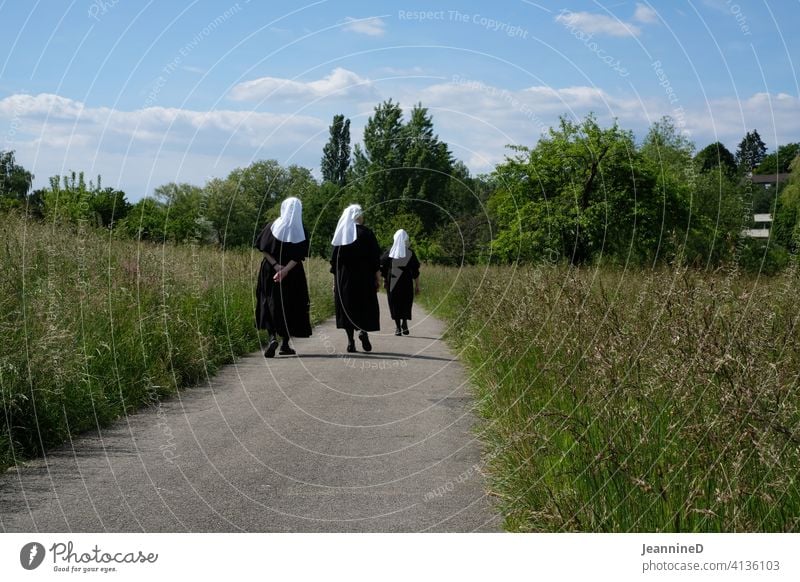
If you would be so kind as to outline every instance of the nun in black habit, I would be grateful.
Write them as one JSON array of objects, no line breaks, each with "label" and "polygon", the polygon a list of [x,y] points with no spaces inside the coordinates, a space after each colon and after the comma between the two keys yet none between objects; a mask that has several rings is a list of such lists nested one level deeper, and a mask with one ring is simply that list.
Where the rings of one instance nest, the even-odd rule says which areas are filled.
[{"label": "nun in black habit", "polygon": [[376,238],[372,231],[363,225],[363,214],[360,206],[355,204],[347,207],[340,217],[332,240],[333,248],[331,263],[331,271],[334,275],[334,292],[337,328],[345,330],[348,340],[347,352],[355,352],[354,330],[360,330],[359,337],[364,351],[370,352],[372,348],[367,332],[380,330],[377,292],[380,285],[380,273],[379,269],[380,249]]},{"label": "nun in black habit", "polygon": [[264,255],[259,273],[256,291],[256,328],[268,330],[270,339],[263,356],[273,358],[278,347],[277,334],[282,338],[279,355],[293,355],[297,352],[290,347],[289,337],[308,337],[312,334],[309,310],[310,304],[306,278],[302,262],[308,256],[309,244],[307,232],[302,222],[302,205],[299,199],[292,197],[282,201],[280,217],[265,227],[257,237],[255,245]]},{"label": "nun in black habit", "polygon": [[409,247],[409,237],[405,230],[401,229],[395,233],[392,247],[381,256],[380,269],[384,280],[391,317],[395,321],[396,327],[395,335],[409,335],[408,320],[412,319],[412,306],[415,293],[419,293],[419,276],[420,264],[414,252]]}]

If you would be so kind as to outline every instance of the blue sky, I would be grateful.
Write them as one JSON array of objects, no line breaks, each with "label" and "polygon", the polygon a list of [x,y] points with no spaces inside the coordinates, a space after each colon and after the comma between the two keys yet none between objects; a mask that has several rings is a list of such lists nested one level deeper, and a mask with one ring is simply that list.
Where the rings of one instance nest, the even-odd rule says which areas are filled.
[{"label": "blue sky", "polygon": [[507,154],[506,144],[534,145],[539,136],[562,115],[581,117],[592,110],[604,124],[616,120],[641,138],[651,123],[668,114],[699,148],[719,139],[733,150],[746,131],[756,128],[768,146],[800,140],[800,39],[794,30],[800,19],[800,1],[691,0],[629,2],[508,0],[493,3],[461,0],[380,2],[322,1],[313,2],[197,1],[169,2],[118,0],[29,1],[0,0],[0,149],[17,151],[17,161],[36,174],[35,186],[45,185],[49,176],[73,170],[102,175],[104,184],[121,188],[135,201],[170,180],[198,184],[265,157],[309,167],[316,173],[332,115],[342,113],[352,119],[353,141],[360,141],[363,127],[376,104],[391,97],[407,109],[419,101],[430,109],[438,133],[475,174],[487,172]]}]

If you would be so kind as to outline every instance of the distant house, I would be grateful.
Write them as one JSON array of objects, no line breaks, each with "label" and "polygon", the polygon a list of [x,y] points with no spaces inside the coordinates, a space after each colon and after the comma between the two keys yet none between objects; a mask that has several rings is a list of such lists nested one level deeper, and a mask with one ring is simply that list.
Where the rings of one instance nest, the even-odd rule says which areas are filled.
[{"label": "distant house", "polygon": [[776,188],[788,180],[790,173],[780,173],[774,174],[753,174],[749,177],[752,184],[757,185],[765,189]]},{"label": "distant house", "polygon": [[745,229],[742,234],[745,236],[753,238],[769,238],[771,223],[772,225],[772,215],[767,213],[755,214],[753,218],[753,228]]}]

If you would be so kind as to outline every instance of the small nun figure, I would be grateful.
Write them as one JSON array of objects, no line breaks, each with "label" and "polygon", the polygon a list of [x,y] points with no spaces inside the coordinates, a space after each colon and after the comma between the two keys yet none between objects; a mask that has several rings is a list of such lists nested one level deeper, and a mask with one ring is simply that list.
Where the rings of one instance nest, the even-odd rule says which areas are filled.
[{"label": "small nun figure", "polygon": [[361,206],[354,204],[345,208],[339,220],[332,240],[333,248],[330,271],[334,274],[334,295],[337,328],[345,330],[348,339],[347,352],[356,352],[354,334],[355,330],[359,330],[359,336],[364,352],[373,350],[367,332],[380,330],[377,293],[380,285],[380,273],[379,268],[380,248],[373,232],[363,225],[363,212]]},{"label": "small nun figure", "polygon": [[395,336],[409,335],[408,320],[412,319],[412,307],[414,295],[419,293],[419,276],[420,264],[414,252],[409,248],[409,237],[405,230],[401,229],[395,232],[392,247],[381,256],[380,267],[387,293],[388,302],[391,316],[396,325]]},{"label": "small nun figure", "polygon": [[267,225],[257,237],[255,245],[264,255],[260,268],[256,291],[256,328],[268,330],[270,338],[264,354],[266,358],[274,357],[278,346],[277,335],[282,336],[279,355],[293,355],[297,352],[289,344],[289,337],[310,337],[312,333],[310,319],[310,304],[307,282],[302,262],[308,255],[309,247],[308,234],[302,222],[302,204],[298,198],[290,197],[281,202],[280,217]]}]

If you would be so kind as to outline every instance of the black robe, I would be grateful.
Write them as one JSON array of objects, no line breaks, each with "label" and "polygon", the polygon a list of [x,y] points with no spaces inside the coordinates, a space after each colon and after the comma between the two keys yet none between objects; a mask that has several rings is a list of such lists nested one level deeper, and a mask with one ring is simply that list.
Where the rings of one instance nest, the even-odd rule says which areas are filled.
[{"label": "black robe", "polygon": [[334,291],[337,329],[357,329],[365,331],[376,331],[380,330],[379,311],[376,283],[376,274],[379,270],[380,248],[372,231],[362,225],[357,225],[357,239],[350,245],[334,246],[331,261],[331,272],[335,276]]},{"label": "black robe", "polygon": [[276,272],[266,257],[261,262],[256,291],[256,327],[284,337],[308,337],[312,334],[310,319],[310,303],[307,282],[302,262],[308,256],[309,244],[308,233],[304,230],[307,239],[299,243],[289,243],[278,241],[271,232],[271,222],[261,232],[256,240],[255,247],[261,251],[269,253],[278,263],[285,266],[291,259],[298,263],[289,271],[280,283],[274,283],[273,278]]},{"label": "black robe", "polygon": [[419,275],[420,264],[413,251],[408,250],[409,255],[403,259],[392,259],[387,251],[381,256],[380,267],[387,291],[388,303],[392,320],[403,319],[412,320],[412,307],[414,295],[414,281]]}]

